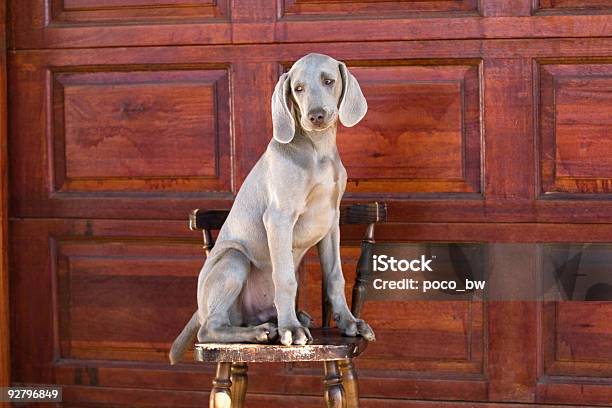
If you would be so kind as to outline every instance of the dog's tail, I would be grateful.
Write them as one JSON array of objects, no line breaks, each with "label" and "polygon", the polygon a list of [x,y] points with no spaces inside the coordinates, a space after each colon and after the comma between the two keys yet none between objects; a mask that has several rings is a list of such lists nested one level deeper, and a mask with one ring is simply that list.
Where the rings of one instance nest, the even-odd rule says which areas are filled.
[{"label": "dog's tail", "polygon": [[172,345],[169,354],[169,358],[172,365],[178,363],[181,359],[188,347],[194,344],[200,324],[199,325],[198,311],[196,310],[189,321],[175,340]]}]

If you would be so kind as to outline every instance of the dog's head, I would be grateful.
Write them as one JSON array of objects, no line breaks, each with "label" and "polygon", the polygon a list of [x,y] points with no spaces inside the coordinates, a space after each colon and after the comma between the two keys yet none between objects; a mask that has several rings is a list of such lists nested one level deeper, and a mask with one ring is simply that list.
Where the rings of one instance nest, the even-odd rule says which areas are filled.
[{"label": "dog's head", "polygon": [[325,130],[334,125],[339,118],[343,126],[351,127],[358,123],[367,112],[367,103],[357,81],[349,71],[345,64],[325,55],[319,54],[308,54],[297,61],[291,68],[288,73],[283,74],[276,85],[272,100],[273,136],[278,142],[289,143],[294,137],[296,124],[308,132]]}]

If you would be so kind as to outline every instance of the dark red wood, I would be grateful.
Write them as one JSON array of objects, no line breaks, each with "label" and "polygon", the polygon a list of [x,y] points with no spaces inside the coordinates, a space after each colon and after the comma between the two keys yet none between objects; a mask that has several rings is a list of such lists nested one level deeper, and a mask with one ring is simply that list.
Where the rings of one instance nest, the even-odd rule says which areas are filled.
[{"label": "dark red wood", "polygon": [[[279,74],[305,53],[317,51],[345,61],[362,86],[370,107],[364,121],[352,129],[339,128],[338,145],[350,178],[344,204],[387,201],[389,223],[376,227],[377,241],[540,242],[612,242],[612,152],[610,115],[612,66],[611,5],[605,0],[326,0],[8,0],[8,90],[10,202],[10,271],[12,376],[17,383],[58,383],[65,386],[65,406],[202,406],[206,401],[214,367],[185,364],[170,368],[165,357],[171,341],[194,310],[197,274],[203,261],[200,233],[188,230],[185,215],[194,208],[228,210],[237,191],[271,138],[270,98]],[[532,407],[548,404],[612,406],[610,307],[604,303],[542,303],[412,302],[367,302],[361,314],[375,329],[378,339],[357,362],[363,407]],[[306,362],[287,365],[254,364],[249,370],[248,406],[321,406],[321,367]],[[300,306],[314,316],[320,315],[321,278],[316,251],[310,252],[300,269]],[[363,226],[342,226],[342,258],[347,282],[353,282]],[[535,253],[521,258],[522,268],[508,264],[502,275],[510,281],[532,286]],[[0,336],[0,346],[6,350],[6,336]]]},{"label": "dark red wood", "polygon": [[231,192],[231,183],[228,91],[227,70],[207,69],[197,71],[180,69],[143,72],[139,70],[128,72],[114,71],[98,72],[93,69],[88,72],[53,72],[54,119],[53,124],[53,191],[58,193],[108,191],[206,191]]},{"label": "dark red wood", "polygon": [[608,64],[563,63],[563,61],[544,61],[536,66],[539,76],[539,120],[539,147],[541,175],[541,195],[552,195],[563,192],[565,197],[575,197],[585,194],[592,196],[608,194],[612,191],[612,163],[610,152],[612,152],[612,141],[608,136],[607,130],[610,114],[609,103],[606,99],[612,86],[612,65]]},{"label": "dark red wood", "polygon": [[288,17],[298,16],[302,17],[319,16],[333,16],[340,17],[345,16],[350,13],[351,16],[374,16],[378,17],[383,16],[389,16],[414,13],[419,12],[476,12],[478,8],[478,0],[417,0],[397,1],[375,0],[344,0],[329,2],[322,2],[318,0],[282,0],[280,10],[283,16]]},{"label": "dark red wood", "polygon": [[[11,22],[12,28],[11,47],[19,49],[40,49],[52,47],[71,48],[109,46],[131,46],[268,43],[282,42],[291,43],[330,41],[384,41],[403,40],[497,38],[528,38],[592,37],[609,35],[608,18],[601,6],[608,0],[584,0],[583,3],[597,6],[583,9],[590,13],[574,13],[582,9],[560,8],[564,12],[549,16],[546,7],[531,17],[532,0],[481,0],[482,11],[487,18],[481,19],[474,0],[344,1],[327,3],[289,0],[277,3],[263,0],[231,2],[232,22],[228,20],[228,1],[217,1],[215,6],[207,4],[199,7],[189,0],[190,6],[161,7],[153,1],[142,0],[151,6],[68,11],[55,7],[59,14],[52,15],[51,24],[46,23],[45,8],[60,0],[10,0],[9,6],[14,17]],[[323,10],[314,14],[290,14],[301,8]],[[354,24],[355,18],[366,19],[367,24]],[[576,4],[582,0],[566,0],[565,4]],[[375,19],[383,9],[383,19]],[[347,17],[360,10],[352,19]],[[285,13],[284,3],[290,6]],[[332,22],[321,25],[321,20]],[[132,23],[125,26],[122,21]]]},{"label": "dark red wood", "polygon": [[[1,1],[0,6],[0,334],[0,381],[0,387],[10,386],[11,378],[10,329],[9,280],[9,262],[8,241],[9,237],[8,226],[9,213],[8,204],[8,186],[9,180],[7,124],[7,82],[6,59],[6,3]],[[0,407],[8,407],[8,404],[0,403]]]},{"label": "dark red wood", "polygon": [[557,10],[569,9],[572,11],[601,10],[605,10],[609,11],[612,7],[609,1],[605,0],[539,0],[538,7],[544,10],[548,9]]}]

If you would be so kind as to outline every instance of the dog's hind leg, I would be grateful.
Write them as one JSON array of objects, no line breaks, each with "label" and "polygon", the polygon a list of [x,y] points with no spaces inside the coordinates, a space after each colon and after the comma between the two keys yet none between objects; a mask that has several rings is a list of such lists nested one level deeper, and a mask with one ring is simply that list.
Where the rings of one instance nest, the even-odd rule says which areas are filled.
[{"label": "dog's hind leg", "polygon": [[211,343],[216,342],[223,343],[246,342],[256,343],[267,342],[277,337],[277,326],[271,323],[266,323],[250,327],[240,327],[241,322],[231,321],[230,314],[235,309],[238,298],[246,283],[251,267],[249,259],[241,252],[235,249],[228,249],[216,261],[206,275],[199,289],[199,297],[198,302],[200,310],[204,310],[204,317],[197,336],[199,341]]}]

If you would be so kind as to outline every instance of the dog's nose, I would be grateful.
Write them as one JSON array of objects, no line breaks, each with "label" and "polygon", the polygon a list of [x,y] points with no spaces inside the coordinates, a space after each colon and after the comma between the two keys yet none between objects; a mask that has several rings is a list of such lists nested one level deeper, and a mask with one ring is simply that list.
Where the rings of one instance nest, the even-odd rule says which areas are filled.
[{"label": "dog's nose", "polygon": [[327,115],[327,112],[322,108],[312,109],[308,114],[308,117],[311,123],[317,126],[319,126],[324,123]]}]

